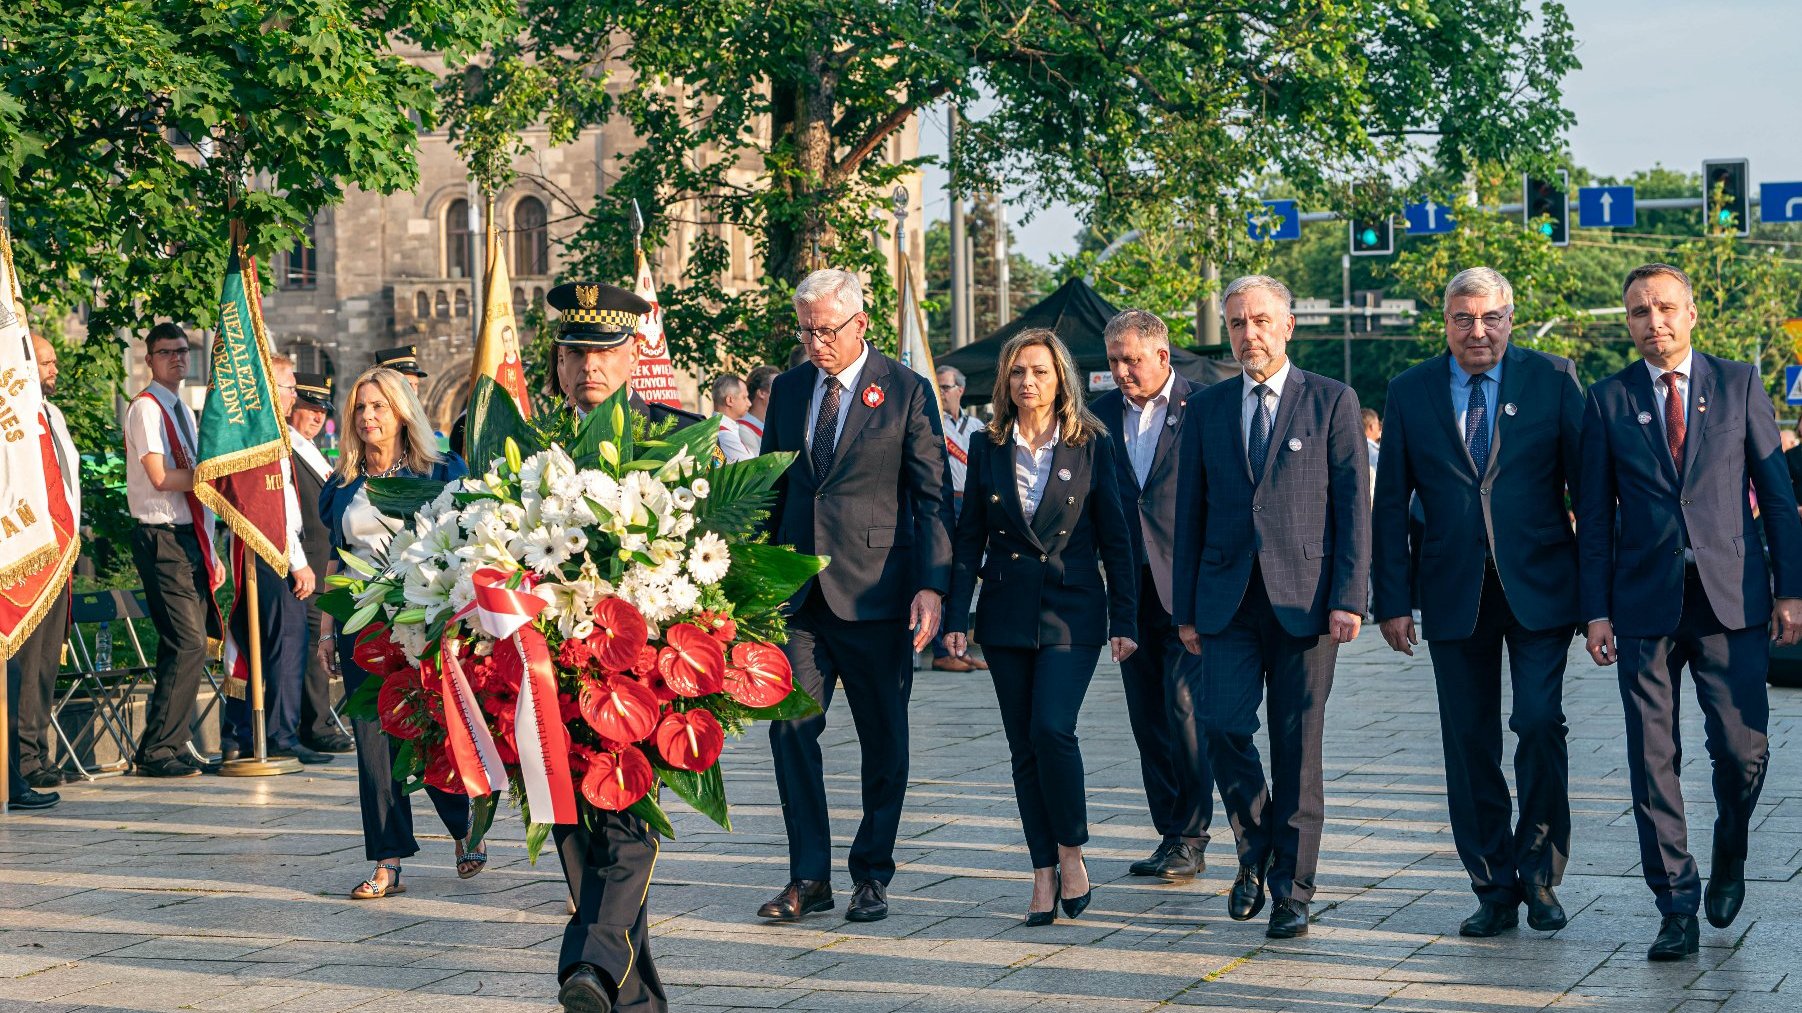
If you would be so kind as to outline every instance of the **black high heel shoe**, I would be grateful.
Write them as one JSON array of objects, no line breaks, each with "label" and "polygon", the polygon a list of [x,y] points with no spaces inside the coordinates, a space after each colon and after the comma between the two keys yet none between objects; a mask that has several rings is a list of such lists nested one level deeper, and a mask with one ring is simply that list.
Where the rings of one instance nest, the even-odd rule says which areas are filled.
[{"label": "black high heel shoe", "polygon": [[[1093,885],[1091,880],[1089,890],[1079,897],[1071,898],[1061,898],[1061,876],[1059,876],[1059,893],[1061,906],[1066,917],[1073,919],[1079,916],[1091,903],[1093,892]],[[1086,875],[1086,861],[1082,863]]]},{"label": "black high heel shoe", "polygon": [[1045,911],[1028,911],[1024,923],[1026,927],[1040,927],[1052,924],[1055,920],[1059,897],[1061,893],[1061,870],[1054,869],[1054,895],[1052,908]]}]

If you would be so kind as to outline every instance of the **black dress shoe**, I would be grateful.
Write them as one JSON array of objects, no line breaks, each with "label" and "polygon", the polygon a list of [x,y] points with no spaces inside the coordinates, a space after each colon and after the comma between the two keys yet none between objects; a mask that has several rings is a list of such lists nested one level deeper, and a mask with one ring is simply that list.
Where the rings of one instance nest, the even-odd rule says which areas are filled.
[{"label": "black dress shoe", "polygon": [[235,762],[250,755],[236,745],[228,745],[221,748],[219,760],[214,763],[207,763],[206,767],[212,767],[218,764]]},{"label": "black dress shoe", "polygon": [[561,986],[558,999],[564,1009],[573,1013],[610,1013],[614,1008],[614,1002],[599,974],[593,966],[585,963],[578,965]]},{"label": "black dress shoe", "polygon": [[333,754],[345,754],[355,752],[355,742],[350,736],[340,733],[333,733],[314,740],[302,743],[315,751]]},{"label": "black dress shoe", "polygon": [[1482,938],[1492,937],[1518,926],[1518,903],[1503,903],[1482,901],[1478,910],[1463,921],[1460,927],[1460,936]]},{"label": "black dress shoe", "polygon": [[[1060,872],[1059,886],[1060,904],[1066,917],[1073,919],[1079,916],[1090,905],[1093,895],[1093,884],[1091,879],[1089,889],[1082,895],[1075,897],[1063,897],[1061,885],[1061,870]],[[1083,865],[1085,880],[1087,877],[1086,861]]]},{"label": "black dress shoe", "polygon": [[1165,841],[1160,843],[1149,857],[1132,863],[1129,867],[1129,873],[1134,876],[1159,876],[1159,871],[1166,863],[1171,849],[1177,846],[1177,842],[1171,842]]},{"label": "black dress shoe", "polygon": [[829,882],[821,881],[793,880],[773,898],[760,907],[758,916],[767,919],[793,921],[811,913],[829,910],[835,906]]},{"label": "black dress shoe", "polygon": [[1153,875],[1167,882],[1186,882],[1192,880],[1205,869],[1205,862],[1200,848],[1180,842],[1168,847],[1164,861],[1154,870]]},{"label": "black dress shoe", "polygon": [[1274,902],[1266,936],[1273,939],[1286,939],[1306,935],[1309,927],[1307,904],[1287,897],[1278,897]]},{"label": "black dress shoe", "polygon": [[1527,923],[1530,928],[1540,931],[1554,931],[1564,928],[1568,923],[1567,915],[1551,887],[1530,885],[1525,888],[1525,900],[1527,908]]},{"label": "black dress shoe", "polygon": [[852,897],[848,905],[846,915],[847,921],[860,922],[874,922],[886,918],[889,912],[885,887],[880,882],[873,880],[861,880],[855,883]]},{"label": "black dress shoe", "polygon": [[1699,949],[1699,926],[1695,915],[1668,914],[1663,917],[1659,932],[1647,955],[1647,960],[1658,962],[1673,961],[1697,954]]},{"label": "black dress shoe", "polygon": [[33,772],[25,777],[26,782],[31,788],[38,789],[54,788],[59,786],[65,781],[61,771],[55,768],[42,768]]},{"label": "black dress shoe", "polygon": [[268,750],[268,756],[272,758],[283,758],[292,757],[304,765],[319,765],[332,763],[334,756],[318,751],[297,743],[292,747],[273,749]]},{"label": "black dress shoe", "polygon": [[171,756],[164,759],[137,763],[135,772],[137,776],[157,778],[186,778],[199,776],[201,772],[199,768],[190,765],[178,757]]},{"label": "black dress shoe", "polygon": [[1734,921],[1742,906],[1745,898],[1744,858],[1725,858],[1717,853],[1704,894],[1704,909],[1709,923],[1716,928],[1726,928]]},{"label": "black dress shoe", "polygon": [[1228,898],[1229,915],[1233,920],[1244,921],[1255,917],[1263,908],[1265,901],[1265,879],[1270,860],[1266,859],[1255,865],[1241,864]]},{"label": "black dress shoe", "polygon": [[28,788],[23,794],[10,797],[7,803],[11,809],[21,811],[37,811],[49,809],[58,804],[60,800],[60,794],[56,792],[41,792]]}]

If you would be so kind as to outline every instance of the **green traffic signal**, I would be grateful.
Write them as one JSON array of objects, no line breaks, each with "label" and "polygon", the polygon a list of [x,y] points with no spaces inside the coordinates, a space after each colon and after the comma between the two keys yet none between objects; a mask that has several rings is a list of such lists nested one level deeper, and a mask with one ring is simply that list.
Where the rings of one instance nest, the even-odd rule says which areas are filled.
[{"label": "green traffic signal", "polygon": [[1363,245],[1368,247],[1377,245],[1379,237],[1375,229],[1367,227],[1360,234],[1360,240]]},{"label": "green traffic signal", "polygon": [[1537,227],[1541,234],[1549,238],[1552,236],[1555,230],[1553,222],[1543,222]]}]

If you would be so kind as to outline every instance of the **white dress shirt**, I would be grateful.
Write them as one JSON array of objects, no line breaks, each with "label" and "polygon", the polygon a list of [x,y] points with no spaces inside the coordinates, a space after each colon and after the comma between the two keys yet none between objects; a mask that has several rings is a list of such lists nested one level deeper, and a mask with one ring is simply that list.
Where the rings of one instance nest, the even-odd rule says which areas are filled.
[{"label": "white dress shirt", "polygon": [[127,409],[124,428],[128,509],[132,516],[143,524],[193,524],[186,493],[159,490],[152,484],[142,460],[147,453],[163,455],[165,470],[177,469],[174,455],[165,440],[164,410],[177,417],[176,431],[190,468],[197,460],[197,448],[189,441],[197,439],[197,421],[193,412],[176,393],[153,381],[147,389],[163,407],[141,398],[134,398]]},{"label": "white dress shirt", "polygon": [[[1274,434],[1274,425],[1286,381],[1292,369],[1292,362],[1286,359],[1283,365],[1263,383],[1270,389],[1271,394],[1265,398]],[[1252,422],[1257,406],[1257,399],[1252,393],[1259,383],[1248,374],[1242,374],[1243,389],[1242,404],[1242,434],[1247,452],[1249,454]]]},{"label": "white dress shirt", "polygon": [[[955,417],[948,415],[942,416],[943,429],[948,446],[947,459],[953,490],[960,494],[966,489],[969,448],[974,434],[984,429],[984,423],[971,412],[962,412]],[[962,456],[949,450],[954,445]]]},{"label": "white dress shirt", "polygon": [[752,414],[748,413],[737,421],[741,442],[751,456],[759,455],[764,429],[764,420]]},{"label": "white dress shirt", "polygon": [[[853,362],[838,372],[830,375],[836,377],[841,386],[834,438],[834,449],[842,436],[850,398],[861,397],[861,391],[856,390],[858,379],[870,355],[870,344],[865,340],[860,354]],[[827,374],[822,371],[818,377],[810,401],[805,438],[810,455],[812,451],[813,435],[819,411],[825,395]]]},{"label": "white dress shirt", "polygon": [[323,485],[330,479],[331,465],[313,442],[305,438],[291,428],[289,432],[291,445],[295,452]]},{"label": "white dress shirt", "polygon": [[1170,396],[1176,374],[1173,368],[1160,391],[1141,407],[1130,398],[1126,398],[1123,416],[1123,437],[1130,462],[1141,488],[1146,481],[1167,416]]},{"label": "white dress shirt", "polygon": [[726,463],[735,463],[756,456],[755,452],[747,449],[743,441],[741,429],[737,422],[730,418],[722,415],[717,436],[717,443]]},{"label": "white dress shirt", "polygon": [[1030,524],[1042,499],[1048,483],[1052,458],[1061,436],[1061,422],[1054,427],[1052,437],[1035,452],[1023,438],[1017,423],[1014,428],[1014,466],[1016,489],[1024,518]]}]

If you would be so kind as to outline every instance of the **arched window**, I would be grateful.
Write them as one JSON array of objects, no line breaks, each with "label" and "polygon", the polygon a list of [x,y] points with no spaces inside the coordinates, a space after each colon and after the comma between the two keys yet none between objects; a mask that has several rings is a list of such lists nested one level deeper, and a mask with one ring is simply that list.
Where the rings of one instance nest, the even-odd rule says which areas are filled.
[{"label": "arched window", "polygon": [[435,316],[442,318],[446,318],[450,315],[449,310],[449,302],[447,294],[445,290],[437,290],[434,302]]},{"label": "arched window", "polygon": [[515,275],[524,277],[549,275],[547,211],[544,203],[537,198],[528,196],[521,199],[515,204],[513,211],[512,245]]},{"label": "arched window", "polygon": [[515,286],[512,291],[512,304],[516,320],[522,318],[528,306],[524,288]]},{"label": "arched window", "polygon": [[295,367],[298,372],[319,374],[328,377],[335,376],[335,364],[329,353],[319,345],[306,342],[294,344],[289,353],[295,359]]},{"label": "arched window", "polygon": [[469,293],[462,289],[457,289],[454,295],[455,316],[460,318],[468,316],[470,311]]},{"label": "arched window", "polygon": [[545,290],[540,286],[534,286],[532,290],[532,302],[534,306],[542,307],[545,296]]},{"label": "arched window", "polygon": [[471,257],[469,219],[469,201],[460,198],[450,202],[445,211],[444,227],[445,243],[445,261],[447,277],[466,278],[471,276]]},{"label": "arched window", "polygon": [[431,303],[430,298],[426,292],[420,291],[415,294],[415,318],[421,320],[429,318],[431,314]]}]

